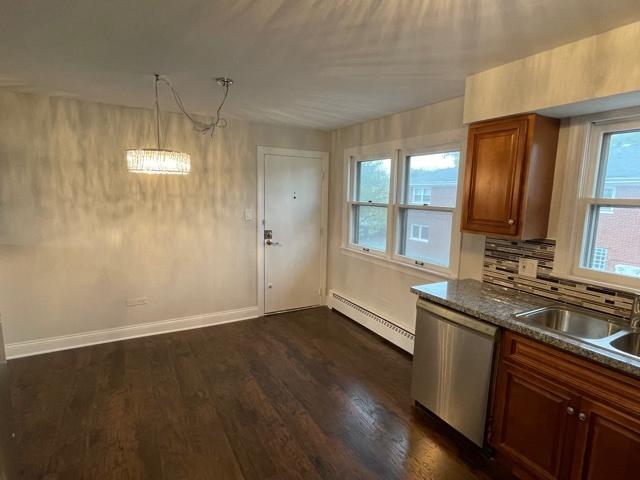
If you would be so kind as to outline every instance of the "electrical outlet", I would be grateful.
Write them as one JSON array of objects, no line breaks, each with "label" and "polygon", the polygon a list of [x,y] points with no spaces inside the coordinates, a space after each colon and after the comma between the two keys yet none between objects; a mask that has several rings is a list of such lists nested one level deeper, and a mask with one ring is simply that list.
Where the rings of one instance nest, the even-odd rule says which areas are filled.
[{"label": "electrical outlet", "polygon": [[131,307],[144,305],[148,304],[148,298],[146,297],[138,297],[134,298],[129,298],[125,300],[125,303],[127,307]]},{"label": "electrical outlet", "polygon": [[521,258],[519,261],[519,265],[518,274],[521,276],[536,278],[537,276],[538,264],[538,260],[532,259],[525,259]]}]

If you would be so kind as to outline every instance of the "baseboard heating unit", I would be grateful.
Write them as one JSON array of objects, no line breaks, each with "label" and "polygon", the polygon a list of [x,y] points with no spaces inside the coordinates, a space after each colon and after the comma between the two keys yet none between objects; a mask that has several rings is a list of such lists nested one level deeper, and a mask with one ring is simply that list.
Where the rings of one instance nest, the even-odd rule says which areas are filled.
[{"label": "baseboard heating unit", "polygon": [[335,291],[330,290],[327,303],[329,307],[345,315],[380,336],[409,353],[413,353],[414,343],[414,334],[402,327],[390,321],[362,306],[352,301]]}]

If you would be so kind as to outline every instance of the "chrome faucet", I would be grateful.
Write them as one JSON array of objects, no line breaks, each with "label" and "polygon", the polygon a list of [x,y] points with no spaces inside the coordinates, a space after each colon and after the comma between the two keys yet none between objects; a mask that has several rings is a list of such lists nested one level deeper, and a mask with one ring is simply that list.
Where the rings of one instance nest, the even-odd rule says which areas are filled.
[{"label": "chrome faucet", "polygon": [[630,325],[632,328],[636,329],[640,328],[640,295],[635,295],[631,310],[630,319],[629,317]]}]

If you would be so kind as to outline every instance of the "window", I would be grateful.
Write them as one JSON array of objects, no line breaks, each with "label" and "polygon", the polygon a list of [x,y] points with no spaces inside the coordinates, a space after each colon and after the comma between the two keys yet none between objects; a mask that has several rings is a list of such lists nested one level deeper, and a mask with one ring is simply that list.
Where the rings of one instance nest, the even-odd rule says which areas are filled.
[{"label": "window", "polygon": [[606,268],[608,252],[608,248],[599,247],[595,247],[593,252],[593,256],[590,262],[590,268],[597,270],[605,270]]},{"label": "window", "polygon": [[412,199],[411,203],[416,204],[421,204],[426,205],[430,204],[431,200],[431,188],[412,186],[411,189],[411,199]]},{"label": "window", "polygon": [[[400,188],[402,200],[399,206],[399,223],[401,227],[401,233],[399,238],[398,253],[402,257],[443,267],[449,267],[451,247],[451,236],[453,225],[453,216],[456,205],[460,151],[444,151],[418,155],[409,155],[404,158],[402,181]],[[417,190],[422,195],[416,196]],[[427,191],[429,198],[424,198]],[[422,238],[422,231],[426,236]],[[429,232],[434,232],[430,237]]]},{"label": "window", "polygon": [[640,280],[640,120],[626,120],[618,122],[596,123],[591,127],[587,169],[578,207],[581,235],[580,250],[577,254],[577,270],[590,277],[602,280],[616,285],[621,284],[627,285],[635,280],[625,280],[624,277]]},{"label": "window", "polygon": [[343,229],[342,252],[349,255],[361,255],[362,259],[393,269],[408,270],[415,274],[416,269],[448,277],[457,276],[461,238],[457,205],[459,168],[461,159],[460,144],[466,132],[464,128],[410,139],[345,149],[345,183],[346,207],[343,211]]},{"label": "window", "polygon": [[387,236],[387,224],[391,171],[391,159],[373,159],[356,161],[354,193],[351,203],[353,225],[351,242],[366,251],[375,250],[383,252],[386,250]]},{"label": "window", "polygon": [[429,225],[411,224],[411,230],[410,240],[415,241],[424,242],[428,243],[429,239]]}]

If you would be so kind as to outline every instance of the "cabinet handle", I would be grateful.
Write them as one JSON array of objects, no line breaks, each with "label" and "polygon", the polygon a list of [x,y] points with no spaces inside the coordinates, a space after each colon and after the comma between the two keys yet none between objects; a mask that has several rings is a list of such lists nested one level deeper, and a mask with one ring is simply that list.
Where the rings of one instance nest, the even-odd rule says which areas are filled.
[{"label": "cabinet handle", "polygon": [[512,225],[516,222],[512,219],[509,219],[507,223],[510,225]]},{"label": "cabinet handle", "polygon": [[579,413],[578,418],[581,421],[585,421],[587,417],[585,413]]},{"label": "cabinet handle", "polygon": [[575,412],[574,408],[569,406],[566,410],[568,415],[573,415]]}]

